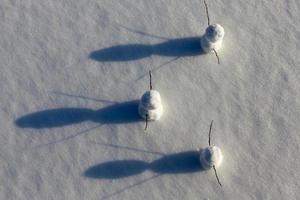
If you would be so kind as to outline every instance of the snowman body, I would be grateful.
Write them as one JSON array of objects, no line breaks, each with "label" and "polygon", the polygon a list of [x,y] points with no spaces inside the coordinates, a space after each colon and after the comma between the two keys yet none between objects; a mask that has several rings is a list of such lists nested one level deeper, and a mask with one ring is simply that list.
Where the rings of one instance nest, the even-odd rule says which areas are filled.
[{"label": "snowman body", "polygon": [[201,45],[203,51],[207,53],[211,52],[214,50],[219,50],[222,46],[223,38],[225,33],[224,29],[221,25],[217,24],[212,24],[214,25],[209,25],[206,30],[204,35],[202,36],[200,41]]},{"label": "snowman body", "polygon": [[221,164],[223,160],[223,156],[220,148],[216,146],[210,146],[200,150],[200,162],[203,168],[205,169],[209,169],[215,166],[215,168],[218,168]]},{"label": "snowman body", "polygon": [[155,121],[160,119],[163,113],[163,108],[160,95],[158,91],[154,90],[148,90],[150,91],[145,92],[141,98],[139,104],[138,109],[139,115],[143,118],[151,121]]}]

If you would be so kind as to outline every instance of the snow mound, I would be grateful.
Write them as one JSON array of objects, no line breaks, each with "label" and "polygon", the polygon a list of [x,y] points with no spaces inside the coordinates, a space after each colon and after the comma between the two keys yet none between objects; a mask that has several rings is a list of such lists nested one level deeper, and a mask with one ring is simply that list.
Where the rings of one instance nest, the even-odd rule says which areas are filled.
[{"label": "snow mound", "polygon": [[208,26],[203,37],[201,37],[201,45],[202,49],[206,52],[210,52],[214,49],[215,50],[219,50],[222,46],[223,38],[225,34],[224,28],[220,25],[218,24],[214,24]]},{"label": "snow mound", "polygon": [[163,108],[160,95],[158,91],[154,90],[150,90],[150,91],[145,92],[141,98],[138,109],[139,113],[142,118],[146,119],[148,115],[148,120],[159,120],[161,117],[163,113]]},{"label": "snow mound", "polygon": [[200,153],[200,161],[203,168],[208,169],[212,168],[214,165],[217,169],[220,166],[223,160],[223,156],[220,148],[216,146],[211,146],[201,150]]}]

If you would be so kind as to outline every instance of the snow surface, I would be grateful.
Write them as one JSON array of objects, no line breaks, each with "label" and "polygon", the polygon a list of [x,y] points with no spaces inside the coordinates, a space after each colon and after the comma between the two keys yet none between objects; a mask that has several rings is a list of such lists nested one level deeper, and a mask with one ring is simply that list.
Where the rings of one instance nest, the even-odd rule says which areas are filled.
[{"label": "snow surface", "polygon": [[[218,52],[221,62],[219,66],[214,54],[203,54],[200,48],[199,37],[204,33],[207,23],[205,9],[202,1],[194,0],[53,0],[49,1],[33,0],[0,0],[0,85],[1,89],[0,126],[1,152],[0,199],[38,200],[43,199],[120,199],[124,200],[147,199],[300,199],[300,135],[300,74],[299,70],[300,28],[300,1],[296,0],[212,0],[208,1],[211,23],[221,23],[226,32],[222,50]],[[138,100],[149,84],[148,70],[153,72],[153,87],[159,91],[164,103],[164,114],[159,122],[151,123],[145,134],[144,123],[137,113]],[[218,186],[213,170],[204,171],[199,164],[197,149],[208,146],[208,130],[211,120],[215,121],[212,132],[212,144],[222,148],[224,160],[217,172],[223,187]]]}]

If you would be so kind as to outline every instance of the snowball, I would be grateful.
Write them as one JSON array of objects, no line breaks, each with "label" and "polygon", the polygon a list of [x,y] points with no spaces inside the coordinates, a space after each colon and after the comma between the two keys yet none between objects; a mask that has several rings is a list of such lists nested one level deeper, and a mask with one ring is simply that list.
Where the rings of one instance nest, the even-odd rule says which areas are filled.
[{"label": "snowball", "polygon": [[151,90],[146,92],[145,92],[141,98],[140,102],[139,103],[138,111],[141,117],[145,119],[146,119],[146,115],[148,115],[148,120],[159,120],[163,113],[163,107],[161,102],[161,98],[159,92],[155,90]]},{"label": "snowball", "polygon": [[212,24],[214,25],[209,25],[206,30],[204,35],[201,38],[201,46],[204,52],[211,52],[213,49],[218,50],[221,48],[223,39],[225,33],[224,29],[221,25],[217,24]]},{"label": "snowball", "polygon": [[219,147],[214,146],[210,146],[208,147],[200,150],[200,161],[203,168],[208,169],[212,168],[214,165],[217,169],[221,164],[223,159],[223,157],[222,153]]}]

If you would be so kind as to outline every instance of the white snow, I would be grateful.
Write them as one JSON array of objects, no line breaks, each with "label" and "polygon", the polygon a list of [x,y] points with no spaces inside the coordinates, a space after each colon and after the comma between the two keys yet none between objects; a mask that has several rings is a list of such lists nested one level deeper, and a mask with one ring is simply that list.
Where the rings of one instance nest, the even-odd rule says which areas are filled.
[{"label": "white snow", "polygon": [[[217,65],[215,55],[204,53],[200,46],[200,37],[208,25],[203,1],[183,0],[53,0],[49,1],[33,0],[0,0],[0,7],[0,151],[0,199],[29,200],[51,199],[94,200],[104,199],[143,200],[220,199],[300,199],[300,153],[300,56],[300,0],[255,0],[251,1],[237,0],[209,0],[208,4],[211,24],[220,23],[226,32],[219,56],[222,63]],[[145,135],[144,122],[138,113],[139,96],[148,88],[148,73],[150,69],[155,77],[155,87],[162,95],[164,114],[160,120],[152,124]],[[206,148],[209,123],[214,120],[212,140],[222,150],[224,161],[217,171],[223,187],[218,186],[213,170],[200,169],[198,148]]]},{"label": "white snow", "polygon": [[161,101],[161,97],[158,91],[154,90],[149,90],[144,93],[140,100],[138,111],[141,117],[145,119],[148,118],[148,120],[155,120],[155,121],[160,119],[163,113],[163,106]]}]

